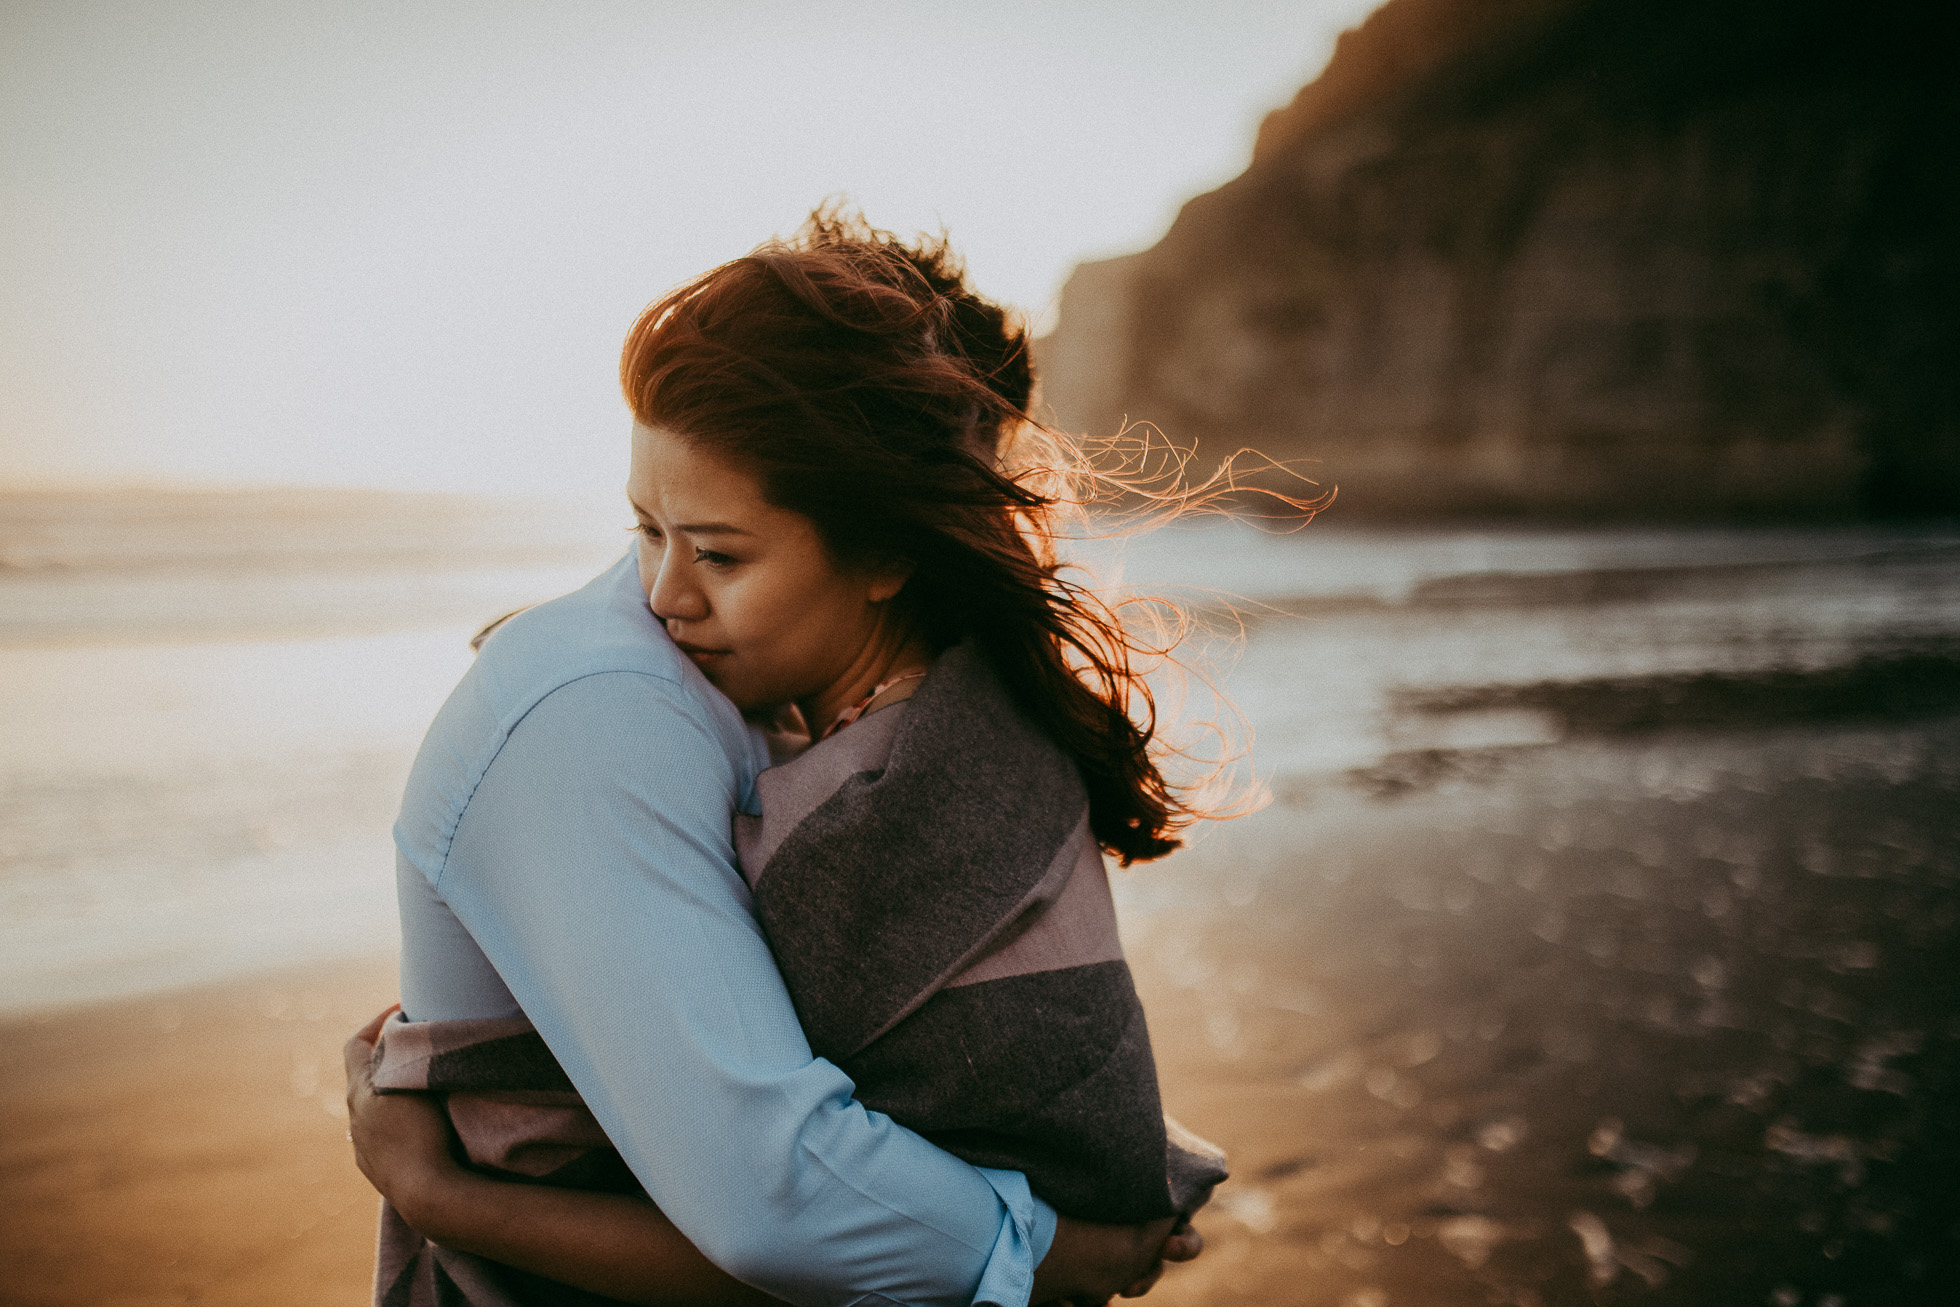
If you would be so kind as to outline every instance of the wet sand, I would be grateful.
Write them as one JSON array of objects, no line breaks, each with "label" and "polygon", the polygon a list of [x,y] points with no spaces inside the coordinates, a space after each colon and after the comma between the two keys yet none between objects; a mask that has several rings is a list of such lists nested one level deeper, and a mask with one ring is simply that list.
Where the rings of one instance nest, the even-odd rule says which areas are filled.
[{"label": "wet sand", "polygon": [[[1708,566],[1706,540],[1619,541],[1614,567],[1539,575],[1504,561],[1547,555],[1538,537],[1350,542],[1355,557],[1441,577],[1352,597],[1339,584],[1254,612],[1227,690],[1251,717],[1275,802],[1167,862],[1117,876],[1119,907],[1173,1112],[1232,1151],[1236,1175],[1201,1218],[1211,1250],[1169,1276],[1152,1300],[1174,1305],[1723,1304],[1817,1307],[1960,1302],[1960,795],[1960,553],[1944,533],[1927,546],[1846,554],[1857,542],[1817,536],[1830,559],[1755,565],[1750,549],[1790,555],[1790,541],[1728,541],[1737,566]],[[393,996],[392,963],[344,963],[0,1023],[0,1301],[27,1304],[366,1302],[375,1201],[349,1160],[338,1113],[340,1040]],[[325,899],[251,849],[290,838],[323,868],[385,864],[335,851],[332,819],[379,839],[393,800],[367,753],[279,771],[233,793],[169,759],[148,779],[83,770],[69,797],[37,779],[0,810],[17,939],[58,947],[104,933],[89,896],[140,915],[204,912],[220,945],[227,931],[264,942],[261,923],[198,879],[231,857],[254,884],[281,885],[280,919],[312,927]],[[104,757],[124,763],[125,714],[105,713]],[[1273,584],[1329,571],[1279,550]],[[1236,556],[1190,551],[1200,571]],[[318,831],[287,812],[318,808]]]},{"label": "wet sand", "polygon": [[1400,1304],[1931,1304],[1960,1298],[1960,720],[1622,733],[1533,748],[1427,753],[1293,787],[1273,808],[1126,884],[1131,941],[1173,1112],[1232,1151],[1236,1176],[1201,1220],[1210,1251],[1158,1291],[1165,1304],[1279,1303],[1360,1307]]},{"label": "wet sand", "polygon": [[185,1303],[341,1307],[369,1300],[376,1198],[350,1161],[341,1102],[340,1044],[359,1023],[393,999],[395,963],[388,959],[317,967],[154,997],[5,1021],[0,1031],[0,1300],[23,1307],[128,1307]]},{"label": "wet sand", "polygon": [[[1955,1175],[1960,1160],[1960,720],[1726,733],[1679,731],[1407,758],[1289,786],[1276,803],[1171,862],[1121,877],[1126,928],[1174,1113],[1231,1149],[1236,1176],[1201,1219],[1210,1250],[1153,1295],[1164,1304],[1769,1303],[1946,1303],[1957,1279]],[[393,965],[371,962],[307,970],[6,1024],[0,1031],[0,1254],[10,1304],[358,1303],[367,1295],[374,1199],[348,1159],[339,1109],[338,1043],[393,995]]]}]

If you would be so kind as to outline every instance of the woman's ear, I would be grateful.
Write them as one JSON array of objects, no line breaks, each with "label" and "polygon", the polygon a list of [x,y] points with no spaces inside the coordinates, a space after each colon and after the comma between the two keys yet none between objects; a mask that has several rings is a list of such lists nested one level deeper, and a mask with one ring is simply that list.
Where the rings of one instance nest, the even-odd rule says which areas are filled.
[{"label": "woman's ear", "polygon": [[897,596],[909,580],[915,569],[911,562],[890,564],[872,569],[869,574],[869,600],[874,603],[884,603]]}]

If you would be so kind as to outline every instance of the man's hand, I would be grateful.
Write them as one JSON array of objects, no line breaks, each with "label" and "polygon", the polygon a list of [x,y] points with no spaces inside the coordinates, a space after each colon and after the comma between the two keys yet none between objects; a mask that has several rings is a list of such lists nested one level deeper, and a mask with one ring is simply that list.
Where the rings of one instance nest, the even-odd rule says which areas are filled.
[{"label": "man's hand", "polygon": [[1081,1307],[1107,1303],[1112,1296],[1139,1297],[1148,1292],[1162,1275],[1164,1263],[1190,1261],[1202,1252],[1203,1238],[1183,1219],[1166,1218],[1140,1225],[1126,1226],[1096,1224],[1060,1216],[1054,1242],[1036,1272],[1031,1301],[1038,1303],[1066,1302]]}]

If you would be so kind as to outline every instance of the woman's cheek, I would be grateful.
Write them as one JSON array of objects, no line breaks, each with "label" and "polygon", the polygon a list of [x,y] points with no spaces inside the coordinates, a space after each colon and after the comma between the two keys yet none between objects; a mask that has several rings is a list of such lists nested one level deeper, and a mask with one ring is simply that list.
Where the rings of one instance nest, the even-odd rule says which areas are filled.
[{"label": "woman's cheek", "polygon": [[640,579],[641,588],[645,594],[650,608],[659,558],[651,550],[643,535],[635,543],[636,563]]}]

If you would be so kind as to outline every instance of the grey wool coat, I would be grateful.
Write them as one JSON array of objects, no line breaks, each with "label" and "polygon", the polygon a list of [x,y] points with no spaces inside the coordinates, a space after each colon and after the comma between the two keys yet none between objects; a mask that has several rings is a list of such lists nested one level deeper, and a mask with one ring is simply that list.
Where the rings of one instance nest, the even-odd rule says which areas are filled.
[{"label": "grey wool coat", "polygon": [[1104,863],[1090,829],[1086,792],[1070,759],[1018,710],[975,648],[963,644],[944,653],[910,699],[869,715],[758,779],[761,817],[737,816],[736,845],[755,906],[812,1047],[854,1079],[859,1099],[971,1163],[1024,1171],[1034,1191],[1065,1215],[1124,1224],[1196,1210],[1226,1173],[1221,1153],[1164,1118],[1145,1018],[1123,956]]}]

